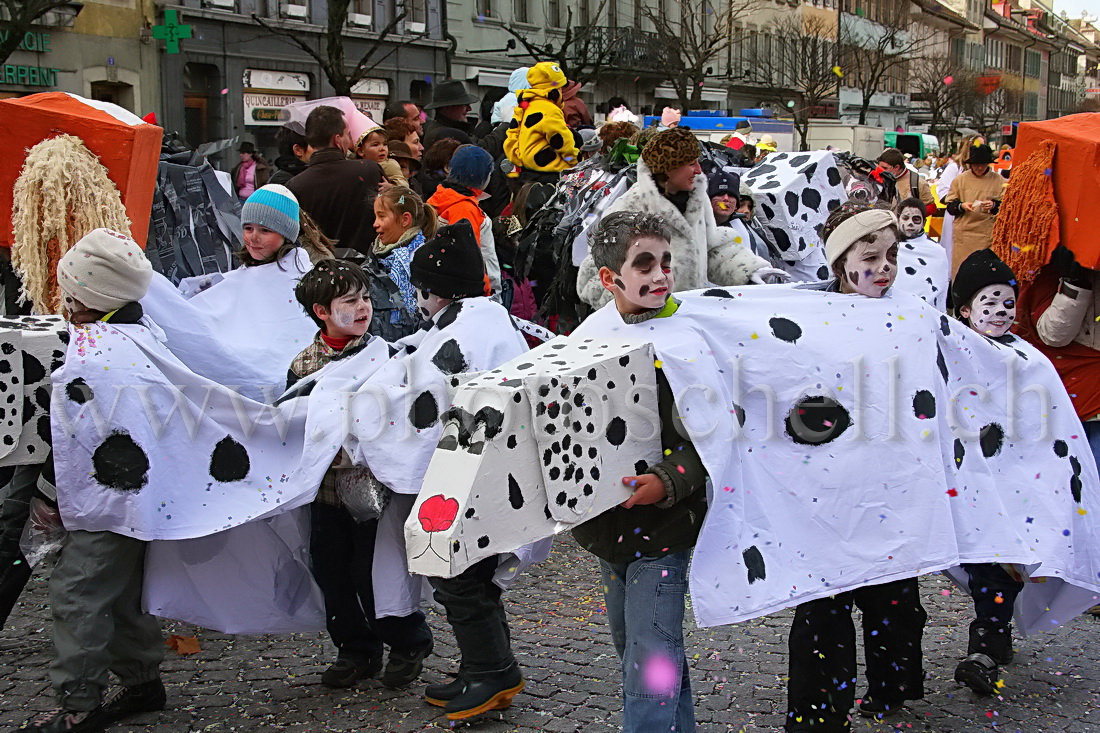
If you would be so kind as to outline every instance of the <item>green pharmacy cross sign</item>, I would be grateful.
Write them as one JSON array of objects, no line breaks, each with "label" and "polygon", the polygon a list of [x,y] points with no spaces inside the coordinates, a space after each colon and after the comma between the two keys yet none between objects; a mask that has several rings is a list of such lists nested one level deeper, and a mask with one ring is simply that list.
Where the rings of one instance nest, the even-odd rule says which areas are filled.
[{"label": "green pharmacy cross sign", "polygon": [[152,35],[154,39],[166,40],[166,52],[172,54],[178,54],[180,50],[180,40],[192,37],[192,26],[179,24],[177,9],[165,9],[165,24],[152,27]]}]

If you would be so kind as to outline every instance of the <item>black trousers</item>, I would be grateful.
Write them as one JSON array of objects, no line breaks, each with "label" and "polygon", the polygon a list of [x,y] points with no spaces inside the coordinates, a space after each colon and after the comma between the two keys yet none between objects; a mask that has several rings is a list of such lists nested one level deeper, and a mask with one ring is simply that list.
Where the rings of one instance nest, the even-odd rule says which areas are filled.
[{"label": "black trousers", "polygon": [[820,731],[826,733],[850,730],[849,712],[855,701],[856,669],[856,641],[852,610],[853,604],[862,610],[868,696],[892,704],[924,696],[921,639],[927,616],[920,602],[917,578],[913,578],[858,589],[798,605],[789,636],[789,667],[787,731]]},{"label": "black trousers", "polygon": [[432,636],[423,613],[418,611],[406,616],[375,618],[372,568],[378,520],[357,523],[346,509],[314,502],[311,512],[311,548],[314,576],[324,596],[327,629],[341,657],[363,664],[382,657],[384,643],[404,653],[422,649],[431,643]]},{"label": "black trousers", "polygon": [[502,599],[502,590],[492,580],[499,563],[499,556],[492,556],[473,565],[455,577],[450,579],[430,578],[436,600],[446,608],[448,622],[452,627],[461,655],[460,673],[467,680],[485,679],[510,668],[516,663],[510,644],[510,632]]},{"label": "black trousers", "polygon": [[1011,621],[1014,604],[1024,584],[1012,578],[1001,564],[983,563],[981,564],[966,564],[962,566],[969,575],[969,587],[974,601],[976,616],[975,624],[989,628],[1006,629]]},{"label": "black trousers", "polygon": [[20,548],[20,540],[30,513],[30,501],[35,496],[38,477],[41,470],[40,464],[0,468],[0,526],[0,628],[4,625],[13,608],[31,575],[31,570]]}]

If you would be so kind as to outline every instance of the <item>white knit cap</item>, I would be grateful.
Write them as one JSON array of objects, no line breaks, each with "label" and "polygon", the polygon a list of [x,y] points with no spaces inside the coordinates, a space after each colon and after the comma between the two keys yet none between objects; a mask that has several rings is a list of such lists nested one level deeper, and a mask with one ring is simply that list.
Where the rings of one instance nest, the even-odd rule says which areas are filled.
[{"label": "white knit cap", "polygon": [[898,223],[895,215],[891,211],[880,209],[869,209],[858,213],[843,221],[829,236],[825,244],[825,251],[828,263],[830,268],[861,238],[892,225],[896,227]]},{"label": "white knit cap", "polygon": [[57,270],[58,284],[63,294],[66,307],[72,311],[71,298],[90,309],[109,313],[128,303],[138,301],[146,294],[152,277],[152,267],[144,252],[130,237],[106,228],[100,228],[92,231],[77,242],[60,260]]}]

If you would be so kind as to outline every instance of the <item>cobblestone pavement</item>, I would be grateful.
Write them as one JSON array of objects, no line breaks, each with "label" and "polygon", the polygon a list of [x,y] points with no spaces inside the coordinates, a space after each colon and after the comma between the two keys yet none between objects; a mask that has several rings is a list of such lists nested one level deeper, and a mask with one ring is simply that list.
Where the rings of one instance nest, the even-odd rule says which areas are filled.
[{"label": "cobblestone pavement", "polygon": [[[169,710],[136,718],[111,730],[121,733],[165,733],[247,731],[383,731],[387,733],[439,729],[439,710],[421,702],[422,684],[392,692],[371,681],[352,691],[330,691],[320,685],[320,673],[334,652],[323,634],[237,638],[176,623],[165,623],[165,634],[198,635],[203,651],[184,658],[169,650],[163,669],[169,693]],[[853,730],[877,733],[896,730],[953,733],[988,730],[1028,733],[1094,733],[1100,730],[1099,622],[1086,615],[1038,637],[1017,640],[1017,660],[1006,669],[1000,697],[981,699],[952,681],[953,668],[966,646],[969,603],[945,578],[937,575],[921,579],[929,621],[924,638],[928,680],[926,698],[884,724],[857,717]],[[529,684],[512,708],[464,728],[472,732],[535,731],[602,733],[619,730],[618,670],[604,615],[596,562],[569,539],[562,539],[550,560],[530,570],[508,595],[515,649]],[[700,731],[758,732],[781,730],[785,699],[786,634],[791,614],[787,611],[742,624],[711,629],[689,628],[688,647]],[[37,574],[0,636],[0,731],[53,704],[47,678],[51,647],[44,578]],[[437,638],[436,655],[430,658],[422,680],[434,681],[456,666],[457,651],[444,619],[433,612],[429,619]]]}]

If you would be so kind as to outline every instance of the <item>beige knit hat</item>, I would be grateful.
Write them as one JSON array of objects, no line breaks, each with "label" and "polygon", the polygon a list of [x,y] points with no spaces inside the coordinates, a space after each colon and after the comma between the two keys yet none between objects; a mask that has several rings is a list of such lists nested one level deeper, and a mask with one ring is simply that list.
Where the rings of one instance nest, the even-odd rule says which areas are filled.
[{"label": "beige knit hat", "polygon": [[128,303],[138,301],[146,294],[152,277],[152,267],[144,252],[130,237],[106,228],[100,228],[92,231],[81,239],[63,256],[58,265],[57,276],[65,307],[71,311],[75,301],[90,309],[102,312],[111,312]]}]

